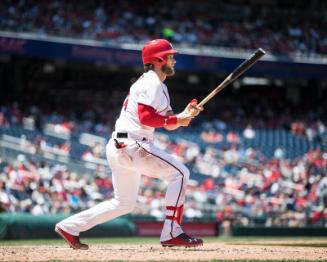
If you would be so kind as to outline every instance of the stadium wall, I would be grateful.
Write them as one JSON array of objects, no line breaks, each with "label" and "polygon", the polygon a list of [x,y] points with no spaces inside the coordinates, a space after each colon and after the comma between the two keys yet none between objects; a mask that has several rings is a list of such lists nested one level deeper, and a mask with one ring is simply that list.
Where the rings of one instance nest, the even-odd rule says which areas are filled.
[{"label": "stadium wall", "polygon": [[[4,213],[0,215],[0,239],[44,239],[55,238],[59,236],[54,231],[55,224],[64,218],[64,215],[43,216],[36,216],[29,214],[16,214]],[[124,218],[119,218],[112,221],[97,226],[86,232],[81,234],[84,237],[107,237],[130,236],[136,235],[136,228],[134,223],[128,219]]]},{"label": "stadium wall", "polygon": [[[36,216],[29,214],[18,214],[4,213],[0,215],[0,240],[23,239],[46,239],[57,238],[58,236],[54,231],[54,225],[65,217],[64,215],[42,216]],[[183,225],[185,231],[190,234],[196,236],[208,237],[219,236],[327,236],[327,228],[323,227],[307,227],[301,228],[279,227],[241,227],[235,226],[227,233],[215,222],[185,222]],[[99,225],[88,231],[81,234],[82,237],[117,237],[140,236],[160,236],[162,226],[162,222],[155,221],[149,218],[142,221],[129,216],[115,219],[109,222]]]},{"label": "stadium wall", "polygon": [[232,228],[232,236],[327,236],[327,228],[322,226],[320,227],[316,226],[299,228],[297,227],[258,227],[260,226],[252,227],[238,227],[236,226]]}]

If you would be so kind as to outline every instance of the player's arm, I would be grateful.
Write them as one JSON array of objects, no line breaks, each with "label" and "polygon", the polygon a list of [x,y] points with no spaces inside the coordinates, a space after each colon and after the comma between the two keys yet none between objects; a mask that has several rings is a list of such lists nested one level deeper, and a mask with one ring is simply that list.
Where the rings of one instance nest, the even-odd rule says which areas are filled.
[{"label": "player's arm", "polygon": [[[164,126],[164,127],[166,130],[171,131],[175,130],[180,127],[179,126],[177,123],[176,125],[172,125]],[[174,115],[174,112],[171,110],[167,112],[166,116],[170,116]]]},{"label": "player's arm", "polygon": [[184,111],[176,115],[171,115],[171,113],[165,116],[158,114],[154,108],[148,105],[138,103],[138,116],[140,121],[142,125],[144,125],[156,128],[164,127],[168,130],[174,130],[182,126],[188,126],[193,118],[198,114],[200,110],[191,103],[190,102]]},{"label": "player's arm", "polygon": [[157,128],[168,126],[173,126],[178,124],[178,120],[176,116],[175,115],[171,115],[163,116],[157,113],[155,109],[151,106],[140,103],[138,103],[138,115],[140,123],[143,125],[152,127]]}]

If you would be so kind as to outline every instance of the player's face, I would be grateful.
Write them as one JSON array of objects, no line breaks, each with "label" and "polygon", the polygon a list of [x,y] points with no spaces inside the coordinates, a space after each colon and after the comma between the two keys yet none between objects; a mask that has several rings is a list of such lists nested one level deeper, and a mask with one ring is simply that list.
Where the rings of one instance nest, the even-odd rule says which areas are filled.
[{"label": "player's face", "polygon": [[162,66],[162,72],[166,74],[167,76],[171,76],[175,74],[174,66],[176,62],[175,58],[174,60],[174,55],[170,54],[168,54],[167,57],[167,62],[166,64]]}]

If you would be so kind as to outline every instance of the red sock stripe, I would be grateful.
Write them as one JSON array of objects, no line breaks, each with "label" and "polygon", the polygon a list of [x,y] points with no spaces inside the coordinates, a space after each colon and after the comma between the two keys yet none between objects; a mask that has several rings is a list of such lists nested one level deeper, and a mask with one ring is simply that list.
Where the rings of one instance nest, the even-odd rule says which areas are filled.
[{"label": "red sock stripe", "polygon": [[170,220],[174,220],[177,221],[177,218],[172,216],[166,216],[166,219]]},{"label": "red sock stripe", "polygon": [[183,215],[183,210],[184,206],[182,205],[178,207],[172,206],[168,206],[167,205],[166,210],[173,211],[174,211],[174,214],[172,216],[168,216],[167,214],[166,219],[170,220],[175,221],[179,224],[181,224]]}]

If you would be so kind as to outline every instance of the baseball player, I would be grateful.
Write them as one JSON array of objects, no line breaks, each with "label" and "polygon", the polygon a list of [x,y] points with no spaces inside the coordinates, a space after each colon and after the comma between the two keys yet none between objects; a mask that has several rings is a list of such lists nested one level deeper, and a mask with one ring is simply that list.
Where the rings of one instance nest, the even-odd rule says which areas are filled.
[{"label": "baseball player", "polygon": [[186,166],[170,155],[153,144],[153,137],[155,129],[164,127],[168,130],[174,130],[180,127],[187,127],[193,118],[198,115],[202,108],[198,106],[196,100],[192,100],[186,107],[184,111],[178,114],[174,114],[170,105],[170,100],[167,87],[164,82],[167,77],[174,75],[174,66],[176,62],[173,55],[177,53],[166,39],[156,39],[146,43],[142,50],[142,56],[145,72],[131,87],[128,95],[123,104],[120,115],[115,125],[115,130],[106,147],[106,154],[112,173],[112,179],[114,190],[114,198],[100,203],[94,207],[71,216],[59,222],[54,230],[63,237],[73,249],[88,249],[88,245],[81,243],[79,237],[80,233],[100,224],[132,211],[136,203],[141,174],[169,181],[165,198],[166,208],[166,215],[160,239],[162,246],[178,246],[193,247],[203,245],[203,240],[188,236],[183,230],[181,226],[185,196],[185,191],[189,178],[190,173]]}]

